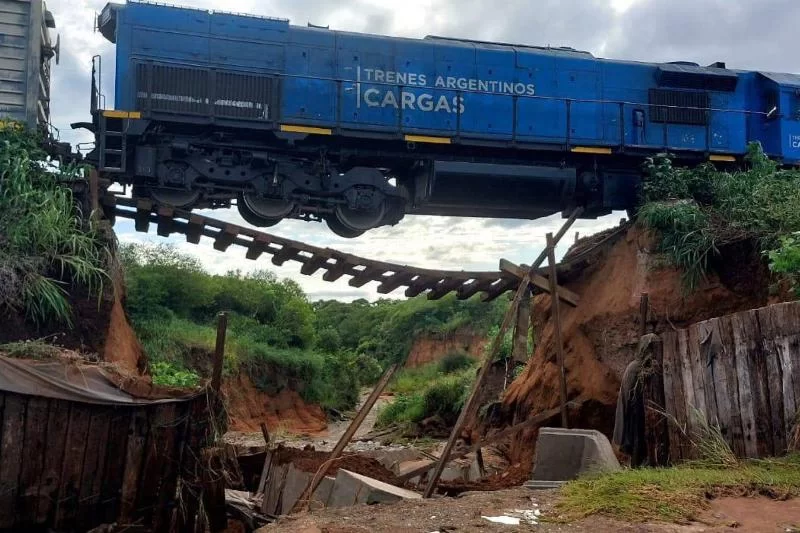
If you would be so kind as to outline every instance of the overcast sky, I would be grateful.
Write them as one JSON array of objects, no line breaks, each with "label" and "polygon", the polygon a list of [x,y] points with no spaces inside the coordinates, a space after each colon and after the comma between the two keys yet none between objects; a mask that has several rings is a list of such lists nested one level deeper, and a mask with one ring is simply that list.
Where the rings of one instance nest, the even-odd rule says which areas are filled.
[{"label": "overcast sky", "polygon": [[[800,0],[506,0],[404,0],[400,2],[373,0],[184,0],[183,5],[208,9],[231,10],[290,19],[293,24],[329,25],[333,29],[422,38],[429,34],[536,45],[567,46],[590,51],[597,56],[648,61],[693,61],[703,64],[724,60],[730,68],[800,73],[796,23],[800,18]],[[560,216],[530,222],[434,217],[408,217],[395,227],[376,229],[355,240],[338,239],[322,224],[287,221],[268,230],[280,235],[377,259],[429,267],[472,270],[496,270],[500,257],[527,263],[543,248],[545,233],[559,229]],[[106,3],[101,0],[47,0],[48,8],[54,13],[62,43],[60,65],[55,69],[53,87],[53,122],[62,131],[61,138],[73,142],[92,140],[69,131],[70,122],[88,120],[91,56],[101,53],[104,61],[104,90],[112,104],[114,47],[93,31],[94,16]],[[300,275],[297,263],[275,268],[266,257],[256,262],[245,260],[244,251],[231,248],[227,253],[216,252],[207,241],[196,247],[171,238],[182,249],[201,258],[210,271],[221,272],[231,269],[270,268],[281,276],[295,278],[312,298],[378,298],[373,284],[353,290],[345,279],[333,284]],[[165,242],[158,236],[135,233],[130,223],[120,222],[116,228],[121,242]],[[574,229],[585,234],[619,223],[620,213],[595,221],[580,221]],[[215,211],[214,216],[244,224],[235,212]],[[561,254],[571,239],[565,239]]]}]

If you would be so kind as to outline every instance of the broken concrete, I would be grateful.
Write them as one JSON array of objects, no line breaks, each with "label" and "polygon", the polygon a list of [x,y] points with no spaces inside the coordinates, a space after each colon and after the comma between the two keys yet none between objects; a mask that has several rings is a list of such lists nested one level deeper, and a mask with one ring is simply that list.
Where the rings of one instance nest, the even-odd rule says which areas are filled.
[{"label": "broken concrete", "polygon": [[328,507],[345,507],[360,504],[391,503],[406,499],[420,499],[421,495],[415,492],[399,488],[346,470],[339,469],[328,503]]},{"label": "broken concrete", "polygon": [[562,481],[574,479],[587,472],[610,471],[622,469],[606,436],[596,430],[585,430],[554,428],[541,428],[537,439],[536,454],[532,475],[533,481]]}]

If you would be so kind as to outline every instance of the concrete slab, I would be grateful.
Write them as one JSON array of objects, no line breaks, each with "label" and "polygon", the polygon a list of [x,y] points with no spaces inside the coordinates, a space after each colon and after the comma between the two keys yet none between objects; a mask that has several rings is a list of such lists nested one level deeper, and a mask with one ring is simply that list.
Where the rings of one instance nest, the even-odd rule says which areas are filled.
[{"label": "concrete slab", "polygon": [[561,487],[566,481],[540,481],[532,480],[524,483],[523,486],[530,489],[535,490],[542,490],[553,489]]},{"label": "concrete slab", "polygon": [[289,465],[284,484],[281,501],[281,514],[289,514],[291,510],[313,477],[313,474],[301,471],[293,466],[295,465]]},{"label": "concrete slab", "polygon": [[536,446],[536,455],[532,475],[532,479],[536,481],[564,481],[574,479],[582,474],[593,471],[605,471],[622,469],[608,439],[600,432],[593,430],[585,430],[554,428],[540,428]]},{"label": "concrete slab", "polygon": [[421,499],[421,494],[393,486],[355,473],[339,469],[328,503],[328,507],[345,507],[364,503],[368,504],[396,502],[405,499]]}]

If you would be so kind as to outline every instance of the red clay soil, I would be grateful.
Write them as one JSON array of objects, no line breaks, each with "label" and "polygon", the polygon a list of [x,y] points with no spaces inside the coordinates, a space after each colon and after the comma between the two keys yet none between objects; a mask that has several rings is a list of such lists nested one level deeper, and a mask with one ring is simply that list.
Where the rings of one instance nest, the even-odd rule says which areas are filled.
[{"label": "red clay soil", "polygon": [[122,371],[134,374],[141,374],[145,365],[145,360],[141,344],[129,323],[120,299],[117,295],[114,299],[111,309],[110,318],[106,336],[104,340],[103,353],[103,360],[116,365]]},{"label": "red clay soil", "polygon": [[260,423],[265,423],[271,432],[282,430],[295,434],[317,434],[327,429],[327,418],[320,406],[307,404],[297,392],[289,389],[284,389],[275,396],[271,396],[257,389],[248,376],[243,373],[223,382],[223,391],[227,398],[227,406],[230,419],[229,431],[260,432]]},{"label": "red clay soil", "polygon": [[[340,468],[390,484],[398,486],[403,486],[395,475],[375,459],[358,455],[345,453],[342,457],[333,463],[327,475],[334,476]],[[312,447],[308,446],[303,449],[280,447],[273,451],[273,464],[284,464],[291,463],[300,470],[315,474],[329,457],[329,452],[316,451]]]},{"label": "red clay soil", "polygon": [[451,352],[462,352],[477,358],[482,354],[486,341],[485,336],[476,334],[467,330],[460,330],[446,334],[426,334],[415,338],[406,361],[406,368],[415,368],[439,360]]},{"label": "red clay soil", "polygon": [[531,468],[518,463],[510,467],[504,473],[489,476],[475,481],[451,481],[447,482],[441,481],[438,485],[438,492],[448,496],[456,496],[464,492],[473,491],[495,491],[520,486],[531,478]]},{"label": "red clay soil", "polygon": [[[684,327],[695,322],[764,305],[768,299],[768,277],[756,251],[745,243],[721,250],[723,257],[718,266],[720,274],[714,274],[691,294],[685,294],[679,270],[663,266],[663,261],[647,250],[651,239],[636,227],[631,227],[626,234],[611,245],[596,262],[575,279],[563,284],[582,298],[577,308],[561,305],[569,399],[581,398],[589,401],[580,411],[571,413],[571,427],[597,429],[609,435],[613,428],[615,404],[622,372],[634,356],[638,340],[640,294],[649,293],[652,326],[657,333],[673,327]],[[533,317],[537,343],[535,352],[524,371],[509,387],[503,399],[502,412],[503,424],[516,423],[559,404],[559,370],[555,362],[554,330],[550,315],[550,299],[546,294],[534,298]],[[536,428],[517,435],[509,447],[511,463],[522,463],[528,471],[533,459]]]}]

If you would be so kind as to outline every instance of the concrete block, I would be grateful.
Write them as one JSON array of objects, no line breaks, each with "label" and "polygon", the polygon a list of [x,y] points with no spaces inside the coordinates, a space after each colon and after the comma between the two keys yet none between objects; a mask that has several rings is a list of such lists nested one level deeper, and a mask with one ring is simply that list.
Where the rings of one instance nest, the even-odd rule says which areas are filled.
[{"label": "concrete block", "polygon": [[312,496],[310,507],[311,510],[317,510],[327,506],[335,483],[335,477],[327,476],[322,479]]},{"label": "concrete block", "polygon": [[396,502],[405,499],[418,499],[422,497],[418,493],[396,487],[355,473],[339,469],[328,503],[329,507],[345,507],[364,503],[368,504]]},{"label": "concrete block", "polygon": [[281,501],[281,514],[289,514],[291,510],[313,477],[313,474],[301,471],[293,466],[295,465],[289,465],[284,484]]},{"label": "concrete block", "polygon": [[608,439],[599,431],[555,428],[541,428],[537,439],[536,454],[532,475],[532,479],[538,481],[564,481],[574,479],[587,472],[620,470],[621,468]]}]

